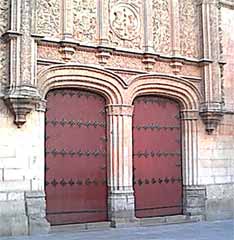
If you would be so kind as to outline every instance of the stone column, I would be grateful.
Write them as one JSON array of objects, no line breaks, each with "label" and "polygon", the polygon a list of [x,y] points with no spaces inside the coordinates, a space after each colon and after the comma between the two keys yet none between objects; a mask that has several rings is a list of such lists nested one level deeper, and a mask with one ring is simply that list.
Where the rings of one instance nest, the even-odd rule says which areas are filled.
[{"label": "stone column", "polygon": [[73,0],[63,0],[63,6],[62,11],[63,19],[62,17],[63,29],[62,34],[64,39],[68,38],[72,38],[73,36]]},{"label": "stone column", "polygon": [[14,115],[15,117],[14,123],[15,122],[19,128],[26,122],[26,116],[31,110],[35,109],[35,105],[41,100],[35,85],[35,71],[34,71],[36,62],[35,61],[35,48],[34,40],[31,35],[33,21],[31,22],[33,18],[34,0],[20,0],[18,1],[11,1],[11,8],[10,29],[3,35],[9,40],[10,44],[10,80],[8,90],[5,95],[4,99],[6,103]]},{"label": "stone column", "polygon": [[198,111],[189,110],[185,110],[181,112],[182,126],[182,148],[183,180],[184,202],[184,214],[191,215],[205,215],[205,195],[206,193],[205,186],[198,185],[198,132],[197,127]]},{"label": "stone column", "polygon": [[174,75],[175,74],[179,74],[182,68],[183,64],[182,60],[180,58],[180,18],[179,16],[180,12],[179,5],[179,1],[177,0],[170,0],[170,4],[171,20],[171,40],[172,38],[171,44],[172,54],[173,58],[171,63],[170,64],[171,68],[172,67]]},{"label": "stone column", "polygon": [[152,11],[153,11],[152,1],[145,0],[144,3],[144,57],[142,61],[145,65],[145,69],[148,71],[150,71],[152,70],[154,65],[156,62],[154,54],[153,41],[153,15]]},{"label": "stone column", "polygon": [[62,0],[62,27],[63,25],[62,33],[63,39],[61,42],[60,52],[61,52],[63,60],[66,61],[66,62],[71,60],[73,55],[75,52],[75,45],[73,41],[73,0]]},{"label": "stone column", "polygon": [[117,226],[120,224],[124,224],[128,223],[133,222],[135,213],[134,212],[134,205],[132,165],[132,118],[133,106],[129,105],[108,105],[106,109],[108,121],[107,119],[108,126],[107,130],[108,134],[108,153],[109,159],[107,159],[108,163],[108,196],[109,216],[109,220],[111,220],[113,226]]},{"label": "stone column", "polygon": [[99,0],[98,3],[98,19],[99,39],[99,43],[98,50],[96,56],[98,59],[100,65],[105,65],[108,61],[111,56],[112,50],[109,45],[108,33],[109,29],[108,8],[109,1],[103,0]]},{"label": "stone column", "polygon": [[200,4],[201,6],[202,17],[203,49],[203,57],[202,61],[203,67],[203,76],[204,80],[203,85],[204,90],[203,94],[204,96],[204,101],[201,105],[200,114],[205,124],[208,134],[210,134],[215,130],[223,115],[222,106],[223,105],[222,98],[222,80],[221,71],[223,67],[223,63],[221,53],[220,44],[219,15],[218,0],[201,0]]}]

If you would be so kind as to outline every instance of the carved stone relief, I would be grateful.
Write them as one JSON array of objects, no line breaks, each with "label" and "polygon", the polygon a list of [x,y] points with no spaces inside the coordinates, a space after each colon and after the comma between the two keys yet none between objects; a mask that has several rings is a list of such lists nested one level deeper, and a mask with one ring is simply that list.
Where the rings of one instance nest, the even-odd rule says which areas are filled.
[{"label": "carved stone relief", "polygon": [[140,70],[144,70],[144,64],[142,64],[142,57],[140,56],[134,56],[118,54],[113,54],[111,58],[109,60],[107,64],[107,67],[126,68],[125,69],[129,68],[130,69]]},{"label": "carved stone relief", "polygon": [[62,56],[59,51],[59,47],[55,45],[54,46],[48,45],[39,45],[38,48],[38,56],[37,54],[38,59],[45,59],[52,60],[63,61]]},{"label": "carved stone relief", "polygon": [[[8,70],[7,67],[7,57],[8,53],[7,49],[8,49],[6,42],[5,44],[2,38],[0,38],[0,92],[1,92],[7,83]],[[0,37],[8,28],[8,17],[9,5],[9,1],[7,0],[1,0],[0,3]]]},{"label": "carved stone relief", "polygon": [[49,36],[53,36],[58,37],[60,33],[61,23],[60,19],[61,13],[61,0],[38,0],[37,3],[36,11],[37,21],[37,33]]},{"label": "carved stone relief", "polygon": [[142,46],[142,21],[141,16],[143,16],[143,8],[142,1],[125,0],[125,1],[114,0],[110,0],[109,3],[109,40],[113,45],[122,47],[140,49]]},{"label": "carved stone relief", "polygon": [[171,50],[171,38],[170,33],[171,29],[170,28],[170,19],[169,4],[169,0],[153,0],[153,35],[154,47],[156,51],[156,52],[169,54]]},{"label": "carved stone relief", "polygon": [[75,0],[73,1],[74,13],[74,37],[78,39],[79,41],[84,42],[96,42],[97,40],[97,1],[93,0]]},{"label": "carved stone relief", "polygon": [[201,25],[200,20],[200,12],[198,2],[193,0],[181,0],[180,3],[180,18],[181,30],[180,34],[181,42],[181,54],[190,57],[200,57],[201,32],[202,32],[200,28]]}]

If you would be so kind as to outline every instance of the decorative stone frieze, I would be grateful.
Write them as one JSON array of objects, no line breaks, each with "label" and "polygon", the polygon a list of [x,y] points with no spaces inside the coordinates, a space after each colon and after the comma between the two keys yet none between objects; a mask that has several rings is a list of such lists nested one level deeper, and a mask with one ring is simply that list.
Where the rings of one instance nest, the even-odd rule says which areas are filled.
[{"label": "decorative stone frieze", "polygon": [[201,55],[201,43],[200,43],[202,38],[201,33],[201,23],[200,25],[201,17],[201,12],[199,6],[198,1],[190,0],[180,0],[179,2],[180,24],[180,41],[181,55],[190,57],[199,58]]},{"label": "decorative stone frieze", "polygon": [[41,1],[36,1],[37,4],[36,9],[36,33],[45,35],[50,36],[58,37],[60,35],[61,25],[61,0],[39,0]]},{"label": "decorative stone frieze", "polygon": [[91,0],[85,0],[87,1],[79,0],[73,0],[74,14],[73,30],[75,38],[82,42],[86,42],[90,43],[93,42],[97,42],[97,28],[98,24],[97,15],[97,2],[99,1]]},{"label": "decorative stone frieze", "polygon": [[169,54],[171,51],[171,36],[170,15],[170,9],[169,0],[163,0],[159,1],[157,0],[153,0],[153,7],[152,5],[153,13],[153,41],[154,47],[156,52],[159,53]]}]

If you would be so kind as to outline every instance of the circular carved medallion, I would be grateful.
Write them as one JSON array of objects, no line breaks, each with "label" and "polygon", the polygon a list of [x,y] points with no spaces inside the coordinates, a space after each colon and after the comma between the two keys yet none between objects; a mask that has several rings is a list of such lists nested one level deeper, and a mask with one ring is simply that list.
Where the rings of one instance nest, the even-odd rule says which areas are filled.
[{"label": "circular carved medallion", "polygon": [[140,26],[140,21],[139,16],[135,8],[128,4],[121,3],[114,6],[110,11],[110,24],[113,31],[118,37],[124,40],[130,40],[134,39],[139,36]]}]

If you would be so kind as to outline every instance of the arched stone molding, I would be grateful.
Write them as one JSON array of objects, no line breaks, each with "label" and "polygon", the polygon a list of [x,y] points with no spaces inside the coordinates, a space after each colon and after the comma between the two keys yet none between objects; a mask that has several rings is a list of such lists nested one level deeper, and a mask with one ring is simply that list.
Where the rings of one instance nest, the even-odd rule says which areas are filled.
[{"label": "arched stone molding", "polygon": [[123,104],[123,92],[127,87],[127,83],[118,75],[104,69],[92,66],[87,66],[74,64],[66,64],[53,66],[41,71],[38,75],[38,90],[43,99],[45,98],[47,92],[52,89],[55,88],[73,87],[89,89],[89,90],[94,91],[102,95],[106,98],[108,104]]},{"label": "arched stone molding", "polygon": [[53,66],[41,71],[38,75],[38,90],[42,98],[41,104],[38,107],[38,111],[43,111],[46,106],[45,98],[48,91],[55,88],[60,88],[71,87],[93,91],[102,95],[106,98],[107,104],[106,108],[107,116],[107,163],[108,207],[108,213],[109,219],[115,227],[119,222],[130,221],[134,218],[134,201],[132,185],[132,155],[131,151],[132,143],[131,133],[132,119],[132,106],[124,104],[124,93],[127,88],[127,84],[117,75],[101,68],[97,68],[92,66],[87,66],[66,64],[64,65]]},{"label": "arched stone molding", "polygon": [[184,197],[184,213],[189,214],[202,214],[200,206],[205,202],[202,203],[196,200],[200,197],[200,193],[193,199],[198,188],[198,146],[197,120],[199,116],[199,106],[201,98],[201,95],[198,89],[190,82],[182,78],[163,74],[145,74],[131,79],[129,82],[128,95],[127,103],[131,105],[136,97],[142,95],[151,95],[164,96],[173,99],[179,103],[181,108],[182,138],[182,167],[183,175]]},{"label": "arched stone molding", "polygon": [[136,96],[150,94],[155,94],[170,97],[176,100],[180,103],[182,110],[198,110],[201,97],[200,93],[196,86],[189,81],[182,78],[163,74],[143,74],[145,75],[138,76],[133,78],[129,81],[128,96],[127,102],[131,105]]}]

